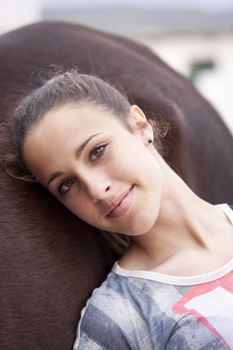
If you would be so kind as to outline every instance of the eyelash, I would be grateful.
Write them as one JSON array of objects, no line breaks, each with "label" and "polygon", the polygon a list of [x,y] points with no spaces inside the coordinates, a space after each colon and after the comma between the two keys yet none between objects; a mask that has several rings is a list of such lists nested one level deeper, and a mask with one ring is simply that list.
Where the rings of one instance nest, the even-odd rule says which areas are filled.
[{"label": "eyelash", "polygon": [[[90,153],[89,157],[91,157],[91,156],[95,151],[100,149],[103,148],[103,149],[100,154],[97,158],[97,159],[101,157],[102,157],[105,152],[105,150],[107,146],[107,144],[102,144],[95,146],[91,152]],[[95,158],[94,162],[96,160]]]},{"label": "eyelash", "polygon": [[[102,144],[94,147],[92,151],[90,152],[89,156],[90,160],[95,161],[102,157],[105,152],[105,150],[107,146],[107,144]],[[74,179],[69,178],[62,182],[61,183],[58,187],[58,190],[59,194],[64,195],[68,192],[74,181],[72,180]],[[92,160],[91,157],[94,153],[95,152],[100,149],[102,149],[101,153],[98,155],[96,159]],[[67,183],[69,187],[68,190],[65,191],[62,189],[64,185],[67,185]]]}]

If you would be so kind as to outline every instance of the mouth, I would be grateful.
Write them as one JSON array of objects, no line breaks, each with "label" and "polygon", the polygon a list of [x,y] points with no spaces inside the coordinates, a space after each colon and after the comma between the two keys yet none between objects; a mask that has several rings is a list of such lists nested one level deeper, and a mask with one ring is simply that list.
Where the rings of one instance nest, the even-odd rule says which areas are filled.
[{"label": "mouth", "polygon": [[106,217],[111,218],[118,218],[123,216],[128,211],[130,207],[132,202],[133,196],[134,185],[132,185],[129,189],[120,196],[114,204],[110,207],[110,211],[107,213]]}]

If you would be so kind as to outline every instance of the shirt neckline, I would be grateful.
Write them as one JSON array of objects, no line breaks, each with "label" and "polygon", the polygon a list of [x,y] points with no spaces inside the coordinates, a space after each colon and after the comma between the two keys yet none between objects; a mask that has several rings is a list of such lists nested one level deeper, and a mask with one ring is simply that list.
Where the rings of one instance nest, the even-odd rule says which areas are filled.
[{"label": "shirt neckline", "polygon": [[[179,276],[160,273],[152,271],[140,270],[129,270],[122,267],[118,264],[119,260],[115,262],[112,268],[112,271],[117,274],[128,277],[133,277],[146,279],[156,281],[162,283],[174,285],[180,285],[184,286],[193,285],[210,282],[220,278],[231,272],[233,269],[233,258],[219,269],[204,274],[189,276]],[[225,203],[221,204],[217,204],[217,206],[221,207],[228,219],[233,225],[233,211],[228,204]]]}]

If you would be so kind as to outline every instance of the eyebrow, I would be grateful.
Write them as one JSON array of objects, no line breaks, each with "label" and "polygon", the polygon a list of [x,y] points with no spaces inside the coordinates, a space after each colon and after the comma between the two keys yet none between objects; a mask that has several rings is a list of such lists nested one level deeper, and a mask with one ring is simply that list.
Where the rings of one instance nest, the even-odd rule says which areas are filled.
[{"label": "eyebrow", "polygon": [[[92,135],[83,142],[75,152],[76,157],[80,157],[81,154],[84,149],[89,142],[90,141],[96,136],[102,133],[97,133]],[[59,171],[55,171],[57,172],[52,173],[49,178],[48,182],[47,182],[46,186],[47,190],[49,186],[52,181],[56,179],[56,178],[61,176],[65,174],[66,173]]]}]

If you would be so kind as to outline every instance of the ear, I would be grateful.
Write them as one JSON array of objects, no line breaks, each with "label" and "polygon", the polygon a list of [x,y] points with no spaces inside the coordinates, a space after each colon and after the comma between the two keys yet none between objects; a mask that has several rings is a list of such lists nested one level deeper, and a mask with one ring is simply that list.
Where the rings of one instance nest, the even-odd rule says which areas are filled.
[{"label": "ear", "polygon": [[144,113],[141,109],[141,108],[136,105],[132,105],[127,117],[127,122],[129,126],[133,133],[135,133],[139,134],[142,138],[144,143],[147,144],[149,139],[153,140],[153,129],[151,125],[148,121]]}]

